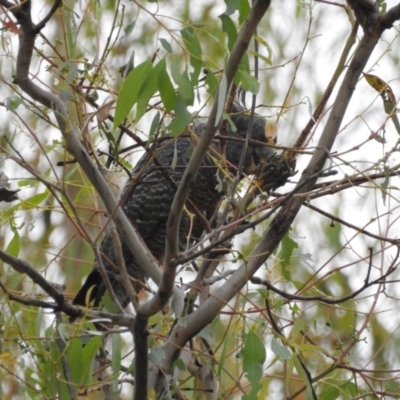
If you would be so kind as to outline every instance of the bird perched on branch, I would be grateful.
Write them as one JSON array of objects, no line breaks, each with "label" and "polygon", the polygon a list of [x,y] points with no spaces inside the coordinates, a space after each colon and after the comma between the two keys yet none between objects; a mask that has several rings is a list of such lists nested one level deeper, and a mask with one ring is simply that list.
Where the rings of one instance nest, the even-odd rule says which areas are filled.
[{"label": "bird perched on branch", "polygon": [[[220,184],[227,171],[231,174],[239,173],[240,177],[255,173],[261,164],[266,162],[274,153],[273,149],[267,146],[276,144],[276,125],[268,123],[266,119],[255,115],[252,120],[250,132],[250,113],[235,102],[230,109],[230,121],[223,124],[226,134],[219,135],[220,140],[215,139],[203,160],[185,206],[194,219],[186,213],[182,218],[180,231],[183,244],[200,237],[204,229],[203,219],[209,220],[217,209],[224,194]],[[133,171],[133,181],[127,183],[123,195],[123,210],[156,259],[162,262],[165,248],[167,221],[176,190],[182,178],[193,149],[205,128],[205,124],[195,123],[183,134],[176,138],[167,138],[157,141],[152,147],[139,161]],[[123,286],[115,277],[119,273],[111,234],[106,234],[100,249],[102,260],[115,294],[123,308],[129,303],[129,298]],[[89,305],[98,306],[105,292],[106,288],[98,269],[94,268],[73,301],[75,305]],[[140,291],[145,281],[146,275],[127,245],[121,237],[122,253],[128,273],[134,280],[133,285],[136,291]],[[220,154],[221,148],[225,150],[225,157]],[[249,139],[246,146],[246,134]],[[242,171],[237,171],[241,164]]]}]

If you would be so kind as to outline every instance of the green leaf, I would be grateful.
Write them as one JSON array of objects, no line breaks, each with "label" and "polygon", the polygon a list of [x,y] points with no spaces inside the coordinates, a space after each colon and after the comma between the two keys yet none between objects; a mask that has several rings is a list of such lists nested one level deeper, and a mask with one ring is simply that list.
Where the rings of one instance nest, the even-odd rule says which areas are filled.
[{"label": "green leaf", "polygon": [[186,105],[193,105],[194,99],[194,93],[193,86],[187,76],[187,73],[180,73],[178,61],[174,58],[171,63],[171,71],[172,77],[175,82],[178,86],[178,91],[181,96],[185,101]]},{"label": "green leaf", "polygon": [[251,8],[248,0],[241,0],[240,4],[239,13],[239,23],[241,26],[248,16],[250,12]]},{"label": "green leaf", "polygon": [[168,73],[165,69],[161,69],[158,75],[158,87],[160,94],[161,99],[167,111],[170,112],[174,108],[176,101],[177,95],[170,78]]},{"label": "green leaf", "polygon": [[263,370],[263,365],[265,361],[266,357],[266,353],[264,345],[261,339],[251,330],[247,335],[245,343],[243,349],[243,370],[247,378],[251,384],[251,392],[245,396],[242,397],[242,399],[251,400],[257,400],[257,394],[262,387],[259,382],[262,376]]},{"label": "green leaf", "polygon": [[27,199],[23,202],[23,209],[29,209],[34,208],[38,206],[47,199],[49,195],[49,191],[47,190],[46,190],[42,193],[40,193],[33,196]]},{"label": "green leaf", "polygon": [[218,90],[217,103],[218,101],[217,108],[216,118],[215,122],[216,126],[218,125],[224,110],[225,106],[225,101],[228,89],[227,85],[227,81],[226,77],[225,72],[224,72],[221,78],[220,84]]},{"label": "green leaf", "polygon": [[121,365],[121,352],[122,342],[120,334],[116,333],[112,335],[112,364],[113,380],[112,389],[114,393],[118,393],[119,389],[118,388],[118,376],[120,371]]},{"label": "green leaf", "polygon": [[169,127],[171,131],[171,136],[174,137],[181,133],[189,124],[191,120],[191,115],[187,109],[186,104],[184,100],[180,94],[179,94],[176,101],[175,110],[175,117]]},{"label": "green leaf", "polygon": [[390,181],[390,172],[386,165],[384,168],[385,174],[385,178],[383,182],[382,182],[380,186],[382,190],[381,189],[383,204],[385,205],[387,195],[387,191]]},{"label": "green leaf", "polygon": [[293,240],[289,237],[289,234],[286,234],[283,239],[282,241],[282,245],[280,254],[281,262],[282,273],[286,280],[289,281],[291,280],[291,276],[289,268],[291,259],[294,249],[298,249],[298,244]]},{"label": "green leaf", "polygon": [[[261,36],[255,35],[254,38],[259,44],[266,48],[268,55],[267,57],[263,56],[262,57],[266,63],[271,64],[272,60],[272,55],[273,55],[271,47],[269,45]],[[262,56],[261,55],[257,53],[258,56]]]},{"label": "green leaf", "polygon": [[309,393],[312,393],[311,386],[306,373],[304,370],[303,366],[302,366],[297,354],[295,353],[293,353],[292,358],[293,363],[296,369],[298,374],[302,380],[304,385],[307,387]]},{"label": "green leaf", "polygon": [[228,48],[230,52],[236,42],[238,34],[237,31],[235,24],[229,16],[225,14],[222,14],[217,17],[221,19],[222,25],[222,30],[227,34],[228,40]]},{"label": "green leaf", "polygon": [[241,0],[224,0],[225,3],[227,8],[226,9],[224,13],[224,14],[229,15],[231,15],[236,11],[240,9],[240,6]]},{"label": "green leaf", "polygon": [[181,358],[178,358],[173,364],[173,368],[176,368],[181,371],[185,371],[187,370],[186,366]]},{"label": "green leaf", "polygon": [[40,180],[35,179],[31,179],[27,178],[29,179],[23,179],[19,181],[18,182],[18,187],[34,187],[38,185],[39,181]]},{"label": "green leaf", "polygon": [[277,357],[280,361],[291,359],[292,355],[291,351],[286,347],[280,344],[277,339],[274,336],[271,341],[271,349],[273,352]]},{"label": "green leaf", "polygon": [[240,81],[242,87],[245,92],[249,92],[254,94],[258,94],[260,87],[260,85],[257,79],[246,71],[238,71],[237,74],[239,74],[240,78],[239,77]]},{"label": "green leaf", "polygon": [[302,329],[304,329],[304,325],[305,325],[304,321],[300,319],[296,319],[296,321],[293,326],[291,333],[290,331],[290,336],[291,338],[299,334]]},{"label": "green leaf", "polygon": [[335,400],[340,396],[340,392],[338,388],[334,386],[329,386],[329,387],[325,389],[321,392],[319,394],[319,398],[326,400]]},{"label": "green leaf", "polygon": [[90,384],[91,380],[93,365],[93,361],[96,354],[99,349],[103,339],[102,336],[94,336],[88,341],[83,348],[82,355],[82,375],[81,384]]},{"label": "green leaf", "polygon": [[245,53],[242,58],[241,62],[238,69],[239,71],[244,72],[250,73],[250,63],[249,58],[247,53]]},{"label": "green leaf", "polygon": [[122,123],[138,99],[138,95],[141,88],[148,75],[150,74],[153,68],[150,60],[146,60],[146,61],[140,64],[131,71],[123,83],[117,100],[115,113],[114,120],[114,130]]},{"label": "green leaf", "polygon": [[400,125],[399,120],[396,114],[392,114],[394,115],[391,115],[391,118],[398,134],[400,135]]},{"label": "green leaf", "polygon": [[[65,382],[61,382],[58,387],[59,387],[59,399],[62,400],[71,400],[71,398],[69,390],[67,385]],[[65,380],[65,376],[61,379]]]},{"label": "green leaf", "polygon": [[124,33],[126,36],[133,32],[134,29],[136,24],[136,20],[133,21],[127,25],[124,29]]},{"label": "green leaf", "polygon": [[68,326],[64,323],[62,322],[56,325],[58,326],[56,327],[57,331],[59,334],[63,342],[66,343],[68,342],[66,329],[67,327]]},{"label": "green leaf", "polygon": [[228,345],[228,340],[224,340],[224,342],[221,354],[219,363],[218,366],[217,375],[220,379],[223,370],[226,358],[227,347]]},{"label": "green leaf", "polygon": [[267,57],[260,53],[256,52],[249,52],[252,53],[250,54],[259,58],[267,64],[270,65],[272,64],[272,60],[271,60],[270,56]]},{"label": "green leaf", "polygon": [[341,237],[342,230],[342,226],[340,223],[334,222],[333,221],[329,224],[325,224],[324,229],[325,238],[328,242],[331,248],[335,250],[338,250],[342,248]]},{"label": "green leaf", "polygon": [[117,306],[113,300],[112,300],[110,295],[107,290],[106,292],[101,298],[100,305],[104,307],[107,311],[111,312],[116,313],[119,311]]},{"label": "green leaf", "polygon": [[4,216],[7,217],[11,217],[15,211],[20,210],[29,210],[34,208],[38,208],[39,205],[47,199],[49,195],[49,192],[50,191],[46,190],[42,193],[40,193],[33,196],[25,200],[18,203],[4,211]]},{"label": "green leaf", "polygon": [[82,344],[80,338],[73,338],[69,343],[67,351],[67,355],[68,363],[70,367],[71,378],[73,383],[79,385],[81,382],[83,377],[82,374],[83,370],[82,369],[83,365],[82,360]]},{"label": "green leaf", "polygon": [[178,158],[177,149],[177,141],[175,141],[174,145],[174,149],[173,158],[171,162],[171,168],[173,171],[176,167]]},{"label": "green leaf", "polygon": [[209,69],[206,75],[205,81],[207,88],[207,93],[214,95],[218,84],[218,80],[215,76],[215,74],[211,71]]},{"label": "green leaf", "polygon": [[150,129],[148,136],[149,137],[149,141],[151,141],[154,136],[156,131],[159,126],[161,115],[162,114],[158,111],[155,115],[153,119],[151,124]]},{"label": "green leaf", "polygon": [[19,105],[23,103],[23,99],[20,97],[16,95],[14,95],[12,96],[7,98],[6,101],[6,110],[8,111],[12,111],[16,110],[19,106]]},{"label": "green leaf", "polygon": [[158,324],[162,322],[164,320],[164,316],[160,313],[155,313],[157,314],[153,314],[149,319],[148,324],[149,326],[153,326]]},{"label": "green leaf", "polygon": [[195,31],[192,27],[187,27],[181,30],[181,35],[183,39],[186,48],[190,55],[190,64],[193,69],[190,80],[193,86],[197,85],[199,76],[202,66],[202,52],[200,44]]},{"label": "green leaf", "polygon": [[159,79],[158,78],[161,71],[166,71],[166,62],[163,58],[156,66],[154,66],[151,72],[147,77],[143,83],[139,92],[137,102],[137,108],[135,118],[135,122],[139,121],[145,113],[149,102],[152,96],[157,92]]},{"label": "green leaf", "polygon": [[352,398],[356,396],[357,394],[357,387],[352,381],[348,381],[344,383],[340,388],[346,396],[344,397],[347,398]]},{"label": "green leaf", "polygon": [[5,251],[8,254],[14,257],[18,257],[20,250],[21,246],[21,242],[19,233],[17,229],[13,224],[10,225],[12,231],[14,234]]},{"label": "green leaf", "polygon": [[172,53],[172,48],[170,44],[166,39],[162,38],[159,39],[159,40],[162,46],[168,53]]}]

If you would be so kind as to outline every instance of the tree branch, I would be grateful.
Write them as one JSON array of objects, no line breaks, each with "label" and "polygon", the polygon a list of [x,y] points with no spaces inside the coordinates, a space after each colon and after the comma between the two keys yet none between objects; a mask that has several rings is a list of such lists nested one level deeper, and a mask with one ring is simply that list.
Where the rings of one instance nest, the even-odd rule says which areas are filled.
[{"label": "tree branch", "polygon": [[[224,106],[227,93],[235,75],[244,54],[247,49],[256,28],[269,7],[270,1],[264,0],[256,0],[251,11],[240,32],[237,40],[227,63],[216,97],[219,100],[214,102],[205,131],[194,150],[179,186],[175,195],[167,225],[166,246],[163,278],[157,294],[158,300],[161,304],[165,303],[170,296],[174,282],[176,270],[176,265],[175,261],[178,255],[179,249],[179,228],[183,208],[201,163],[210,145],[221,119],[222,114],[219,110]],[[143,307],[141,312],[148,314],[149,307]]]},{"label": "tree branch", "polygon": [[20,298],[16,296],[10,295],[10,299],[17,301],[23,304],[32,305],[43,308],[51,309],[54,311],[61,311],[75,319],[78,317],[101,318],[105,318],[117,325],[131,327],[135,319],[132,315],[122,314],[115,314],[101,311],[89,310],[77,307],[68,302],[63,295],[54,285],[49,282],[27,262],[14,257],[0,250],[0,260],[8,264],[19,273],[27,275],[51,297],[55,300],[56,304],[53,304]]},{"label": "tree branch", "polygon": [[389,9],[385,14],[381,15],[380,19],[382,24],[388,29],[392,26],[394,22],[398,21],[400,18],[400,4],[397,4],[397,5]]},{"label": "tree branch", "polygon": [[293,197],[285,204],[271,223],[269,229],[251,254],[247,263],[240,266],[238,270],[218,289],[218,293],[212,296],[195,311],[187,317],[187,326],[183,327],[176,325],[172,331],[165,349],[165,358],[161,368],[166,374],[171,370],[172,364],[178,355],[180,350],[188,340],[214,319],[222,307],[238,293],[248,280],[268,258],[286,234],[303,203],[304,199],[301,195],[312,189],[325,162],[328,157],[360,75],[385,28],[378,21],[366,32],[357,48],[342,82],[316,150],[296,187],[300,187],[298,192],[299,196]]},{"label": "tree branch", "polygon": [[111,215],[121,236],[137,259],[140,265],[151,279],[158,284],[161,278],[161,272],[156,261],[151,253],[142,243],[138,234],[120,207],[103,175],[92,161],[79,139],[80,133],[69,117],[66,105],[62,100],[50,92],[42,89],[29,78],[29,70],[32,58],[35,39],[37,32],[36,28],[32,22],[30,12],[30,1],[25,2],[22,7],[17,7],[4,0],[0,0],[0,4],[7,8],[19,21],[21,30],[14,83],[18,84],[22,90],[39,103],[53,110],[60,130],[66,142],[66,149],[75,158],[103,201],[109,215]]}]

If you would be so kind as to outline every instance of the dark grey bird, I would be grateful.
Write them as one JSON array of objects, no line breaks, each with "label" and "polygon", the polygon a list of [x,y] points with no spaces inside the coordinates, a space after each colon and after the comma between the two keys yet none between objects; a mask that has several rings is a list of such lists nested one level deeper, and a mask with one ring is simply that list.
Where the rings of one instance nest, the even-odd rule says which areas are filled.
[{"label": "dark grey bird", "polygon": [[[126,184],[123,196],[123,210],[156,259],[162,262],[165,248],[166,226],[175,193],[199,136],[204,132],[205,124],[195,123],[183,134],[176,138],[167,138],[157,141],[153,146],[139,161],[133,171],[133,181]],[[243,157],[241,177],[255,173],[260,164],[267,161],[274,153],[273,149],[267,146],[276,144],[276,125],[257,115],[253,117],[250,131],[250,113],[234,102],[230,112],[231,122],[225,121],[226,136],[220,135],[225,143],[225,163],[221,162],[222,158],[219,152],[221,140],[216,139],[204,158],[191,189],[186,207],[195,216],[192,220],[187,214],[182,217],[180,230],[182,243],[187,243],[189,232],[192,242],[200,237],[204,227],[195,213],[201,213],[208,221],[217,209],[224,194],[219,188],[224,164],[231,174],[236,174],[242,158]],[[114,277],[119,273],[111,234],[106,234],[100,249],[103,263],[116,296],[123,308],[130,302],[124,288]],[[106,290],[105,285],[98,270],[94,268],[73,301],[75,305],[98,306]],[[137,292],[144,286],[146,275],[121,237],[122,252],[128,273],[134,280],[134,287]],[[248,146],[244,146],[246,135],[249,135]]]}]

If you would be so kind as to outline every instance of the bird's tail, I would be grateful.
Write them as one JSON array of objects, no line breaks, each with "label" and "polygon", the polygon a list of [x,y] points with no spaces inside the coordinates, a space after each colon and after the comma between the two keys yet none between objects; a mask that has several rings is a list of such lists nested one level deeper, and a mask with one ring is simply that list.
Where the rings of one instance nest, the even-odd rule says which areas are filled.
[{"label": "bird's tail", "polygon": [[100,274],[97,270],[93,270],[89,275],[86,280],[84,284],[77,294],[73,301],[73,305],[86,306],[90,305],[97,308],[105,291],[102,278]]}]

